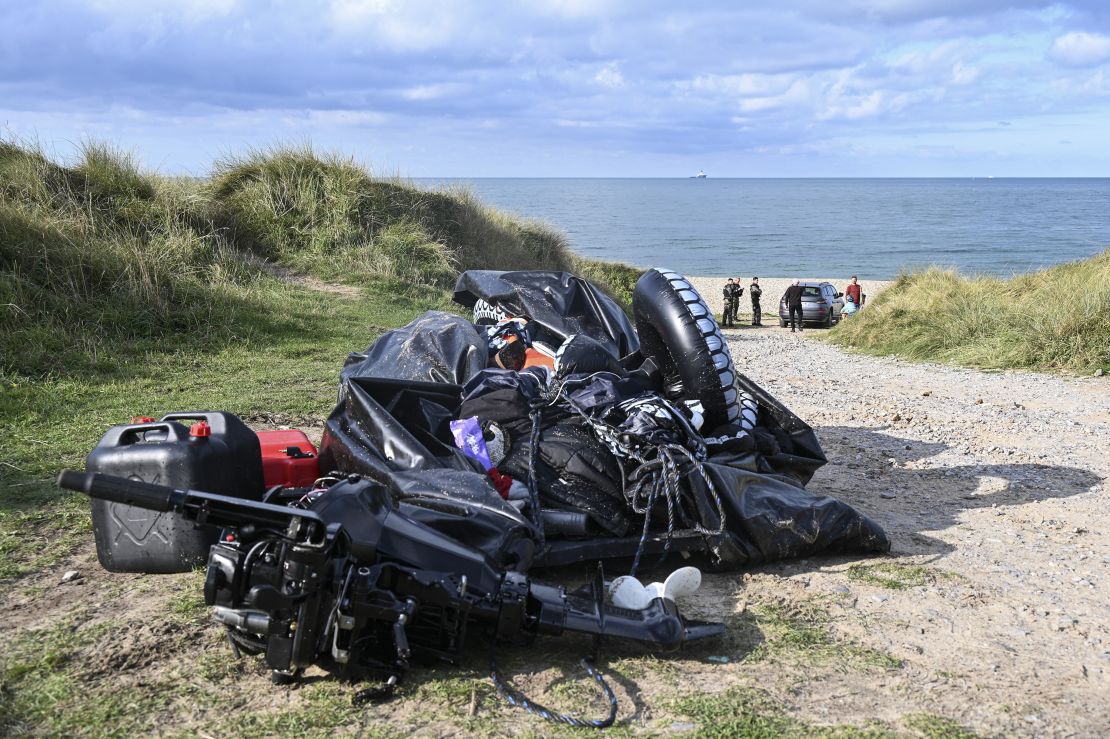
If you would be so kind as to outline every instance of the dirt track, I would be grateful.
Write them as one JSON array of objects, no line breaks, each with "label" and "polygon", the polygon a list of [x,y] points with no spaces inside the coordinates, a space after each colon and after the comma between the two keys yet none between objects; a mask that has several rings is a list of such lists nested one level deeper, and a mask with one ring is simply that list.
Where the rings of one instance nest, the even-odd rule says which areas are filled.
[{"label": "dirt track", "polygon": [[736,364],[817,429],[831,462],[812,479],[809,489],[846,499],[881,522],[893,540],[892,556],[897,563],[923,566],[921,584],[895,590],[846,578],[847,563],[820,558],[767,569],[789,579],[782,583],[760,580],[760,587],[789,590],[789,583],[801,583],[805,597],[834,596],[836,630],[903,660],[905,667],[882,678],[808,687],[790,701],[798,711],[820,721],[844,716],[886,718],[913,710],[933,710],[986,733],[1094,736],[1110,731],[1110,491],[1110,383],[1104,378],[1070,379],[1024,372],[989,373],[850,355],[811,339],[817,329],[798,336],[778,327],[727,331]]}]

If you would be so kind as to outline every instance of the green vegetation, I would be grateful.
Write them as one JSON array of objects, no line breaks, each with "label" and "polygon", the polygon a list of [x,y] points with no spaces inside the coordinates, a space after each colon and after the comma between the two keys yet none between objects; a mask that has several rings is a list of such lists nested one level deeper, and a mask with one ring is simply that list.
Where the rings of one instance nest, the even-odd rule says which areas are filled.
[{"label": "green vegetation", "polygon": [[847,725],[831,726],[814,725],[788,717],[782,708],[763,693],[747,687],[735,686],[717,694],[700,692],[685,696],[674,702],[672,710],[693,720],[698,727],[690,735],[695,737],[769,739],[781,737],[811,737],[873,739],[896,736],[893,732],[879,725],[869,725],[860,727]]},{"label": "green vegetation", "polygon": [[901,590],[925,585],[935,577],[935,573],[928,568],[915,565],[907,565],[895,563],[881,563],[877,564],[854,564],[847,569],[847,576],[849,580],[866,583],[896,590]]},{"label": "green vegetation", "polygon": [[37,151],[9,142],[0,143],[0,378],[71,375],[114,368],[164,344],[195,354],[237,344],[268,312],[278,312],[272,265],[360,287],[375,285],[384,298],[391,292],[441,295],[461,269],[576,269],[627,301],[636,272],[623,265],[585,261],[570,252],[562,235],[544,224],[522,220],[486,207],[465,190],[424,191],[398,181],[376,179],[349,159],[318,155],[308,148],[275,149],[217,162],[210,181],[168,179],[141,172],[132,157],[101,145],[86,145],[74,167],[61,167]]},{"label": "green vegetation", "polygon": [[953,271],[934,268],[922,272],[902,275],[856,316],[842,322],[828,335],[831,342],[874,354],[891,354],[911,359],[949,362],[981,368],[1019,368],[1068,371],[1087,374],[1110,368],[1110,249],[1089,259],[1007,279],[962,276]]},{"label": "green vegetation", "polygon": [[[752,615],[742,614],[729,622],[729,632],[734,640],[739,640],[738,653],[745,661],[756,662],[771,659],[786,661],[801,661],[808,665],[827,664],[866,669],[889,670],[899,669],[902,665],[901,661],[885,653],[839,637],[833,631],[829,612],[819,599],[798,603],[766,603],[753,607]],[[757,644],[754,635],[762,635]]]}]

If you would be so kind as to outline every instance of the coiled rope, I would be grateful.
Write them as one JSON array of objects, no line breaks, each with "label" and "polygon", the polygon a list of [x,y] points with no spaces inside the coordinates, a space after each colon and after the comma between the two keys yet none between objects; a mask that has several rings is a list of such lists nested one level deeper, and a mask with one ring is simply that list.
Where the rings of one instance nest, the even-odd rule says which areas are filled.
[{"label": "coiled rope", "polygon": [[579,662],[585,671],[592,677],[601,689],[608,701],[609,707],[608,715],[603,719],[583,719],[554,711],[529,699],[521,693],[507,684],[501,677],[498,670],[494,652],[491,647],[490,664],[490,677],[500,696],[510,704],[549,721],[580,728],[591,728],[602,729],[611,726],[615,721],[618,709],[616,696],[602,674],[594,665],[594,657],[585,657]]}]

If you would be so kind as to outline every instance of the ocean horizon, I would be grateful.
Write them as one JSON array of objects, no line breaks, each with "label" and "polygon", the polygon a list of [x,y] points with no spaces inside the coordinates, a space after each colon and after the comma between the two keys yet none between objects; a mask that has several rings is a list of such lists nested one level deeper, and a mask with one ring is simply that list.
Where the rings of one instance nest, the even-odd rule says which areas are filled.
[{"label": "ocean horizon", "polygon": [[893,279],[900,272],[935,265],[968,273],[1009,276],[1091,256],[1110,246],[1110,178],[1029,178],[1003,177],[949,178],[851,177],[709,178],[685,177],[619,178],[414,178],[420,187],[464,186],[490,205],[547,223],[564,232],[576,252],[587,257],[625,262],[639,267],[666,266],[693,275],[760,274],[782,276],[859,274],[871,279]]}]

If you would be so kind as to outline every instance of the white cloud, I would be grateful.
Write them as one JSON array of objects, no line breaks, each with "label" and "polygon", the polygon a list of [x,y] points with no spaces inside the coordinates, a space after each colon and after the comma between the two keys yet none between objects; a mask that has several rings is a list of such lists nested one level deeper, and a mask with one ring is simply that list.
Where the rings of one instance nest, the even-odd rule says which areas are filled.
[{"label": "white cloud", "polygon": [[147,15],[153,12],[171,14],[178,19],[193,22],[198,22],[227,16],[236,8],[237,0],[91,0],[89,7],[106,14],[118,15],[123,14]]},{"label": "white cloud", "polygon": [[442,0],[434,0],[423,2],[404,2],[400,0],[332,0],[328,15],[334,30],[340,34],[356,36],[368,35],[397,50],[424,51],[449,45],[458,38],[464,24],[461,19],[466,10],[465,6]]},{"label": "white cloud", "polygon": [[404,99],[415,101],[439,99],[462,90],[462,86],[457,84],[445,83],[412,86],[402,91],[401,95]]},{"label": "white cloud", "polygon": [[681,83],[680,87],[692,90],[743,97],[765,97],[781,95],[790,89],[795,81],[795,74],[773,74],[749,73],[736,75],[721,75],[715,74],[701,75],[686,83]]},{"label": "white cloud", "polygon": [[1093,66],[1110,59],[1110,36],[1095,33],[1081,32],[1071,32],[1058,37],[1054,41],[1049,51],[1049,57],[1059,63],[1069,66]]},{"label": "white cloud", "polygon": [[597,72],[593,79],[597,83],[602,86],[607,88],[614,89],[624,87],[625,81],[617,63],[614,62],[607,65]]},{"label": "white cloud", "polygon": [[389,117],[381,112],[360,110],[311,110],[308,114],[308,121],[313,124],[333,126],[349,126],[378,125],[387,121]]},{"label": "white cloud", "polygon": [[956,62],[952,67],[951,83],[955,85],[968,85],[974,83],[980,76],[980,69],[968,65],[962,62]]},{"label": "white cloud", "polygon": [[749,97],[741,99],[738,104],[740,111],[746,113],[752,113],[808,103],[810,96],[809,84],[802,80],[798,80],[791,83],[787,89],[779,94]]}]

